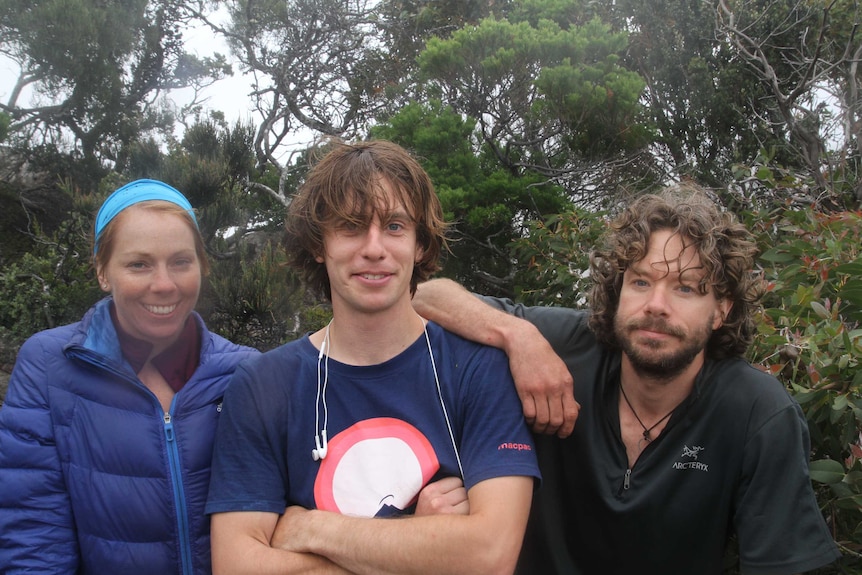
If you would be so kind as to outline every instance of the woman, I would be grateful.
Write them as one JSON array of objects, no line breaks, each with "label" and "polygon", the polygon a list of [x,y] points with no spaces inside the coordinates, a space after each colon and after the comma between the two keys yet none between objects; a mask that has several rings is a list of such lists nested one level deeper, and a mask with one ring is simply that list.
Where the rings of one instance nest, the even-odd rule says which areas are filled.
[{"label": "woman", "polygon": [[104,202],[95,220],[94,265],[102,291],[111,294],[92,307],[80,322],[38,333],[21,346],[0,418],[0,572],[163,574],[210,573],[209,521],[203,511],[208,487],[213,437],[226,384],[239,362],[257,353],[209,332],[194,309],[208,265],[193,209],[182,193],[161,182],[141,179],[117,190]]}]

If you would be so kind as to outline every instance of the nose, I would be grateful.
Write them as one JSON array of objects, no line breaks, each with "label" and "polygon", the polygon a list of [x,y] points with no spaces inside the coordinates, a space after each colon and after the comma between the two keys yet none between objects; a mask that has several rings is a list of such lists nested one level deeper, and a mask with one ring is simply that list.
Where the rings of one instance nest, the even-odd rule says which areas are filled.
[{"label": "nose", "polygon": [[653,286],[649,293],[648,297],[645,304],[645,312],[654,315],[667,315],[668,311],[668,294],[666,289],[660,284],[658,284]]},{"label": "nose", "polygon": [[372,259],[382,259],[385,255],[386,250],[383,241],[383,231],[381,227],[377,225],[370,225],[366,231],[361,253],[365,258]]},{"label": "nose", "polygon": [[176,287],[176,283],[166,266],[160,266],[155,266],[151,288],[152,290],[161,292],[166,291],[171,291]]}]

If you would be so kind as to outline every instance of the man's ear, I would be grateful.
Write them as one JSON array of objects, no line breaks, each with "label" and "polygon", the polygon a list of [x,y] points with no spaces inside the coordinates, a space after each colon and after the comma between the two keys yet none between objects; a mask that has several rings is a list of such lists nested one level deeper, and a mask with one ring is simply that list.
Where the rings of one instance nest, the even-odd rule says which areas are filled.
[{"label": "man's ear", "polygon": [[727,319],[733,307],[733,302],[727,298],[718,299],[718,313],[714,319],[713,330],[716,330],[722,326]]}]

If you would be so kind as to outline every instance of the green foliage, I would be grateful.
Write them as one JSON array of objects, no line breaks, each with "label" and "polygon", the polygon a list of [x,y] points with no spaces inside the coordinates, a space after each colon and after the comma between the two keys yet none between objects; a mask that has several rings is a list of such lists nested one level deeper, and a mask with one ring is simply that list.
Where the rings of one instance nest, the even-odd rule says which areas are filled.
[{"label": "green foliage", "polygon": [[9,133],[9,128],[11,121],[10,117],[7,113],[0,112],[0,143],[3,143],[6,139]]},{"label": "green foliage", "polygon": [[514,241],[514,251],[520,264],[516,279],[518,299],[528,305],[551,305],[578,308],[584,306],[589,286],[589,254],[600,236],[605,230],[605,220],[602,214],[594,214],[579,209],[553,216],[544,221],[531,223],[528,236]]},{"label": "green foliage", "polygon": [[432,100],[426,104],[411,102],[381,124],[374,126],[370,132],[371,137],[392,141],[403,146],[416,155],[434,183],[438,187],[443,186],[454,189],[473,184],[480,176],[480,168],[478,159],[473,151],[473,134],[476,122],[470,119],[464,119],[450,107],[444,105],[438,100]]},{"label": "green foliage", "polygon": [[825,512],[832,519],[837,538],[849,552],[859,554],[862,550],[862,450],[862,212],[848,212],[826,214],[805,210],[783,210],[775,213],[757,213],[750,216],[750,224],[758,233],[762,253],[760,260],[768,287],[757,337],[751,351],[751,358],[784,382],[805,411],[812,439],[812,478],[830,488],[820,493]]},{"label": "green foliage", "polygon": [[266,350],[297,337],[305,331],[310,320],[302,315],[303,291],[298,280],[286,265],[286,256],[276,242],[268,241],[259,247],[246,243],[239,258],[215,262],[209,280],[209,290],[212,300],[212,310],[207,317],[209,328],[235,342]]},{"label": "green foliage", "polygon": [[535,81],[535,86],[544,97],[536,103],[543,114],[560,119],[566,128],[571,148],[587,157],[602,156],[614,151],[637,149],[644,145],[649,134],[645,126],[637,121],[639,110],[638,102],[644,87],[643,78],[623,68],[619,55],[625,50],[627,39],[625,35],[611,33],[608,26],[596,18],[576,28],[564,30],[555,23],[541,21],[538,31],[541,36],[555,37],[556,41],[545,48],[551,62],[559,62],[545,67]]},{"label": "green foliage", "polygon": [[498,163],[488,160],[488,154],[477,153],[475,139],[475,121],[461,116],[450,107],[433,100],[428,104],[410,103],[388,120],[372,129],[371,136],[396,142],[415,153],[434,183],[443,207],[446,220],[452,224],[450,254],[444,258],[443,273],[480,292],[511,296],[515,271],[508,244],[525,233],[525,222],[564,210],[570,206],[560,187],[547,184],[536,174],[518,175],[500,168]]},{"label": "green foliage", "polygon": [[[569,12],[557,4],[549,2],[511,10],[507,19],[491,17],[483,19],[478,25],[465,26],[445,38],[431,38],[417,60],[428,93],[438,96],[458,113],[480,120],[479,134],[503,168],[515,174],[538,173],[544,176],[568,172],[582,163],[641,148],[647,133],[639,119],[643,83],[636,73],[626,70],[620,63],[620,53],[625,50],[626,38],[595,19],[579,24],[558,21]],[[548,10],[547,17],[540,17],[537,10]]]},{"label": "green foliage", "polygon": [[90,269],[89,260],[89,230],[92,224],[90,217],[75,211],[50,238],[38,234],[34,249],[6,267],[0,274],[0,324],[12,338],[21,341],[38,331],[79,320],[87,309],[100,298],[102,294]]}]

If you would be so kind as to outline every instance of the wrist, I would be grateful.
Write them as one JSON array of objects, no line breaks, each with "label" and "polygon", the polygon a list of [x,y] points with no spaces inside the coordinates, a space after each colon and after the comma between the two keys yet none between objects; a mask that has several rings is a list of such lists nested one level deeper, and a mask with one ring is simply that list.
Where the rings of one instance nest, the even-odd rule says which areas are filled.
[{"label": "wrist", "polygon": [[525,349],[525,347],[542,337],[541,334],[535,326],[527,320],[513,316],[506,316],[504,321],[500,321],[497,325],[497,330],[500,343],[497,347],[501,349],[511,358],[513,354],[517,354]]},{"label": "wrist", "polygon": [[341,516],[335,513],[315,509],[311,509],[304,514],[302,523],[299,527],[300,539],[304,552],[325,555],[324,542],[334,540],[337,536],[334,522],[338,520]]}]

